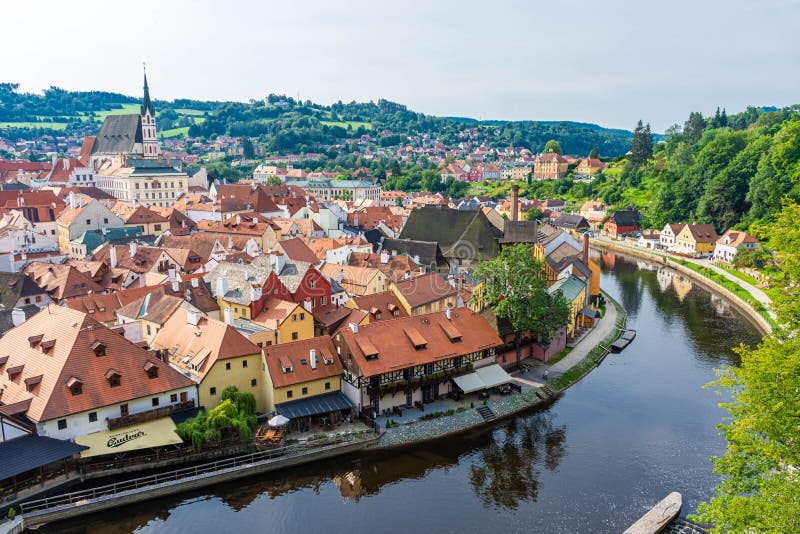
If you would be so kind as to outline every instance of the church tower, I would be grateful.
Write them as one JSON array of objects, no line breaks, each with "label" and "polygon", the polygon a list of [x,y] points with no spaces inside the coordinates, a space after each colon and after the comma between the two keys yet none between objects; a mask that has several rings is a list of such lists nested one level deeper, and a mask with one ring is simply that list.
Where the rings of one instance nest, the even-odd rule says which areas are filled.
[{"label": "church tower", "polygon": [[149,89],[145,71],[144,78],[144,90],[143,103],[141,107],[141,123],[142,139],[143,157],[147,159],[155,159],[159,157],[160,152],[156,129],[155,114],[150,98]]}]

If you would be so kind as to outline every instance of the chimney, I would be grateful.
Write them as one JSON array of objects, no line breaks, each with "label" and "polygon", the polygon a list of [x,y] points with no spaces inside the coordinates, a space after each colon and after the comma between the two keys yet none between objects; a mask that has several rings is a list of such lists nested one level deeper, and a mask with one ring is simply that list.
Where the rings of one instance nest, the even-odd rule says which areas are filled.
[{"label": "chimney", "polygon": [[74,191],[70,191],[68,197],[69,204],[72,209],[74,209],[78,207],[76,195],[75,195]]},{"label": "chimney", "polygon": [[344,278],[344,270],[342,269],[341,268],[337,274],[337,281],[340,285],[341,284]]},{"label": "chimney", "polygon": [[194,277],[191,279],[191,283],[192,287],[197,288],[199,287],[199,279],[198,277]]},{"label": "chimney", "polygon": [[177,280],[176,273],[176,269],[174,268],[169,268],[168,271],[168,279],[171,281],[175,281]]},{"label": "chimney", "polygon": [[354,322],[349,322],[348,325],[352,332],[354,333],[358,333],[358,324]]},{"label": "chimney", "polygon": [[583,234],[582,253],[582,259],[584,263],[588,268],[589,262],[589,234]]},{"label": "chimney", "polygon": [[227,293],[228,289],[228,282],[227,278],[223,276],[218,278],[216,282],[216,297],[223,296]]},{"label": "chimney", "polygon": [[512,204],[511,213],[511,221],[518,221],[519,197],[518,199],[519,193],[519,184],[514,184],[511,188],[512,196],[511,200]]},{"label": "chimney", "polygon": [[397,250],[393,250],[392,249],[391,254],[393,257],[397,256]]},{"label": "chimney", "polygon": [[137,250],[137,245],[135,241],[130,241],[129,246],[130,257],[133,258],[135,257]]},{"label": "chimney", "polygon": [[227,324],[232,326],[234,323],[234,309],[231,307],[226,307],[223,312],[224,318],[224,322]]},{"label": "chimney", "polygon": [[309,360],[311,368],[315,370],[317,366],[317,359],[316,350],[314,349],[310,349],[309,354]]},{"label": "chimney", "polygon": [[255,302],[260,300],[262,297],[262,289],[261,287],[256,285],[252,285],[251,288],[251,302]]},{"label": "chimney", "polygon": [[109,247],[110,265],[112,269],[117,267],[118,263],[116,249],[115,245],[111,244],[110,245]]},{"label": "chimney", "polygon": [[381,254],[380,258],[381,264],[387,264],[389,261],[389,256],[388,252],[384,250],[384,251],[381,252]]},{"label": "chimney", "polygon": [[199,323],[200,317],[200,312],[193,310],[187,310],[186,312],[187,324],[195,326]]},{"label": "chimney", "polygon": [[236,217],[236,226],[241,225],[241,217],[242,216],[238,215]]},{"label": "chimney", "polygon": [[185,197],[184,195],[184,201],[185,205],[188,205],[190,202],[190,200],[187,194]]},{"label": "chimney", "polygon": [[180,285],[178,281],[172,281],[171,285],[172,287],[172,291],[176,293],[180,291]]},{"label": "chimney", "polygon": [[25,322],[26,318],[24,310],[18,307],[12,309],[11,317],[14,328]]},{"label": "chimney", "polygon": [[448,306],[445,311],[445,315],[448,321],[450,321],[452,317],[452,315],[451,308]]},{"label": "chimney", "polygon": [[307,299],[305,301],[304,299],[303,305],[304,309],[310,313],[312,313],[312,304],[311,300]]}]

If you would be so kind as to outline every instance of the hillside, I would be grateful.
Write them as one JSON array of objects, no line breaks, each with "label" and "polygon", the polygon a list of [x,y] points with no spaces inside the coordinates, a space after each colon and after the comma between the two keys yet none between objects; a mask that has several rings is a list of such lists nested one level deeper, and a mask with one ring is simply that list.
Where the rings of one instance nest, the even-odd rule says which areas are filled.
[{"label": "hillside", "polygon": [[633,165],[626,157],[613,162],[600,178],[590,183],[578,183],[567,180],[530,183],[523,193],[532,198],[560,198],[576,201],[599,198],[612,205],[635,205],[643,211],[647,226],[660,228],[667,222],[691,221],[713,223],[719,232],[735,226],[762,235],[764,226],[773,222],[784,200],[797,201],[800,197],[800,106],[771,111],[760,108],[749,108],[740,114],[705,117],[693,112],[682,128],[674,128],[655,146],[653,156],[645,165]]},{"label": "hillside", "polygon": [[[249,138],[273,153],[325,152],[326,148],[366,134],[377,136],[380,147],[389,147],[406,143],[408,137],[428,135],[452,147],[465,139],[467,130],[477,128],[485,130],[487,144],[498,147],[517,146],[540,152],[548,139],[557,138],[566,153],[585,155],[596,145],[602,155],[615,156],[625,153],[629,144],[630,132],[577,122],[499,121],[479,121],[467,118],[437,117],[411,111],[406,106],[388,101],[337,103],[327,106],[298,101],[281,95],[269,95],[265,100],[252,100],[248,103],[186,100],[155,101],[159,130],[163,136],[187,136],[210,138],[222,135]],[[132,113],[139,101],[136,97],[100,91],[74,92],[52,87],[39,94],[19,93],[18,84],[0,83],[0,134],[11,139],[32,139],[43,134],[80,135],[91,134],[108,113]]]}]

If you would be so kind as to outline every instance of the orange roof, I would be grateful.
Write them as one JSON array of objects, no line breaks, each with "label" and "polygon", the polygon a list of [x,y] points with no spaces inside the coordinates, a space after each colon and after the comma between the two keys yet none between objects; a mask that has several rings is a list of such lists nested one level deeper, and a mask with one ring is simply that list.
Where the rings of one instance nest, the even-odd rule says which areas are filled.
[{"label": "orange roof", "polygon": [[[18,327],[7,332],[0,340],[0,354],[9,355],[5,368],[22,366],[21,378],[10,379],[6,373],[0,374],[0,387],[3,391],[3,405],[30,400],[26,416],[35,421],[45,421],[113,404],[158,394],[193,385],[191,380],[161,362],[151,354],[112,331],[87,314],[60,306],[50,305]],[[106,376],[110,369],[120,374],[120,385],[112,388]],[[149,379],[144,367],[148,362],[160,367],[157,377]],[[40,376],[41,380],[28,391],[24,379]],[[72,395],[67,383],[82,385],[82,394]],[[104,346],[105,354],[97,357],[94,347],[99,342]]]},{"label": "orange roof", "polygon": [[397,290],[406,300],[412,308],[430,303],[448,297],[453,296],[458,292],[453,286],[438,273],[434,272],[428,274],[411,278],[407,280],[402,280],[394,284]]},{"label": "orange roof", "polygon": [[396,295],[390,291],[383,291],[383,292],[367,295],[353,297],[353,301],[358,308],[370,314],[370,321],[382,320],[408,316]]},{"label": "orange roof", "polygon": [[[264,348],[264,353],[272,382],[274,387],[284,387],[341,375],[343,370],[341,362],[330,337],[322,336],[305,340],[269,346]],[[315,351],[316,363],[313,368],[311,351]]]},{"label": "orange roof", "polygon": [[91,292],[101,292],[105,289],[98,284],[85,274],[74,267],[67,265],[54,264],[34,261],[30,263],[23,269],[23,273],[29,276],[36,284],[47,292],[55,300],[60,300],[85,295]]},{"label": "orange roof", "polygon": [[202,378],[212,367],[217,360],[260,354],[260,349],[231,326],[204,315],[200,316],[196,325],[188,323],[190,314],[185,308],[178,308],[160,330],[153,341],[153,347],[166,350],[170,363],[193,374]]},{"label": "orange roof", "polygon": [[[452,311],[450,321],[443,312],[395,319],[391,321],[380,321],[359,326],[357,334],[347,327],[342,328],[337,335],[342,337],[363,376],[373,376],[388,372],[473,353],[501,345],[502,341],[485,318],[465,308],[461,308]],[[368,351],[376,353],[377,357],[366,359]]]},{"label": "orange roof", "polygon": [[252,322],[264,325],[273,330],[275,330],[300,306],[296,303],[271,297],[265,301],[263,310],[259,315],[252,319]]},{"label": "orange roof", "polygon": [[404,255],[389,255],[386,263],[382,263],[382,258],[381,254],[358,252],[353,251],[348,258],[348,264],[352,266],[363,267],[376,268],[382,272],[387,278],[393,282],[397,282],[405,278],[406,275],[411,276],[415,276],[420,274],[420,267],[411,257]]},{"label": "orange roof", "polygon": [[746,243],[759,243],[758,239],[748,233],[734,230],[727,230],[725,234],[718,239],[717,243],[726,245],[737,248]]}]

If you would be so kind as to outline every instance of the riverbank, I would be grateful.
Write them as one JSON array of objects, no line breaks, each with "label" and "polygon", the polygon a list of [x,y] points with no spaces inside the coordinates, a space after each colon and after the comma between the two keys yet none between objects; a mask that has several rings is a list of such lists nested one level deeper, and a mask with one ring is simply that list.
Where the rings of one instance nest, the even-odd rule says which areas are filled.
[{"label": "riverbank", "polygon": [[702,274],[698,269],[694,269],[680,262],[689,262],[680,258],[675,258],[649,250],[633,247],[603,239],[590,239],[590,247],[596,250],[606,250],[647,260],[656,264],[667,267],[698,283],[711,292],[726,299],[736,310],[748,319],[759,331],[763,336],[772,332],[773,326],[764,316],[749,303],[733,292]]}]

